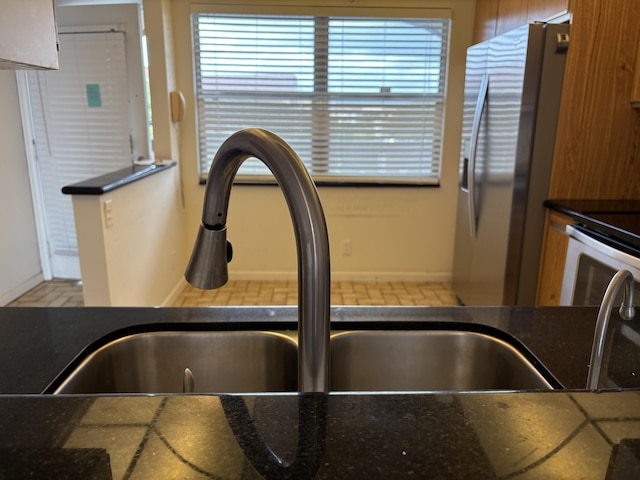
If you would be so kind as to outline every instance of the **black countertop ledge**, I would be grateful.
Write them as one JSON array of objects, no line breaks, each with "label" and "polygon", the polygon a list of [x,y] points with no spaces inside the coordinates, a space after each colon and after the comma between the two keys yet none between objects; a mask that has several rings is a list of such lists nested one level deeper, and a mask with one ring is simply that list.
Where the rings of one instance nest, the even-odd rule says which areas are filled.
[{"label": "black countertop ledge", "polygon": [[[426,328],[428,322],[459,322],[479,328],[496,327],[522,341],[567,389],[550,392],[418,393],[374,394],[344,393],[318,394],[65,396],[40,395],[47,385],[82,349],[104,335],[123,328],[133,331],[149,328],[188,329],[196,326],[214,329],[296,329],[296,307],[192,308],[28,308],[0,307],[0,362],[0,477],[7,478],[211,478],[222,479],[283,478],[476,478],[582,478],[589,479],[640,478],[640,391],[634,383],[640,358],[637,348],[612,347],[610,362],[625,366],[630,387],[620,391],[584,392],[590,348],[597,311],[594,307],[529,308],[525,307],[333,307],[332,330],[348,329],[358,325],[373,328]],[[610,327],[614,335],[629,327],[637,335],[638,325],[620,320],[614,313]]]},{"label": "black countertop ledge", "polygon": [[573,200],[551,199],[544,202],[545,207],[568,215],[578,223],[627,244],[636,249],[640,249],[640,200]]},{"label": "black countertop ledge", "polygon": [[70,185],[65,186],[61,189],[63,194],[89,195],[101,195],[108,192],[136,181],[153,174],[160,172],[178,165],[174,160],[169,162],[147,165],[134,165],[103,175],[95,177]]}]

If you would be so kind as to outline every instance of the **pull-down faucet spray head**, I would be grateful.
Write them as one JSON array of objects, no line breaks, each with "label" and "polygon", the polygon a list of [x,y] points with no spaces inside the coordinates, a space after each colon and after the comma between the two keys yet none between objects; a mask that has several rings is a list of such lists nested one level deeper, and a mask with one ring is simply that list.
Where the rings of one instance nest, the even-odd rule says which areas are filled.
[{"label": "pull-down faucet spray head", "polygon": [[227,283],[228,279],[228,272],[227,263],[232,259],[232,248],[226,237],[226,226],[211,226],[201,223],[185,275],[186,279],[194,286],[201,289],[215,289],[221,287]]}]

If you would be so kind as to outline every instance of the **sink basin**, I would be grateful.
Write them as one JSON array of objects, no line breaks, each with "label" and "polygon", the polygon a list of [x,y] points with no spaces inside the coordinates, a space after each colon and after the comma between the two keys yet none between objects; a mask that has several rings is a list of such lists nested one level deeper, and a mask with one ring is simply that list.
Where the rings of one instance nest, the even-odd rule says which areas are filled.
[{"label": "sink basin", "polygon": [[493,336],[469,331],[445,330],[423,331],[352,331],[335,334],[331,340],[331,386],[334,391],[459,391],[497,390],[527,390],[552,389],[551,384],[515,346]]},{"label": "sink basin", "polygon": [[[184,370],[188,367],[193,373],[195,392],[206,393],[280,392],[297,390],[297,347],[295,332],[284,333],[264,331],[157,331],[127,334],[98,343],[79,356],[50,386],[45,393],[74,394],[118,393],[183,393]],[[368,330],[333,331],[330,339],[331,361],[330,391],[468,391],[491,390],[537,390],[554,388],[543,372],[545,367],[535,368],[535,360],[517,340],[505,334],[480,333],[452,325],[450,329]]]},{"label": "sink basin", "polygon": [[55,389],[54,393],[178,393],[183,391],[184,370],[189,367],[194,377],[194,392],[268,392],[295,391],[297,387],[297,344],[292,338],[278,333],[247,331],[178,331],[174,332],[148,332],[129,335],[111,341],[97,348],[76,365],[71,371]]}]

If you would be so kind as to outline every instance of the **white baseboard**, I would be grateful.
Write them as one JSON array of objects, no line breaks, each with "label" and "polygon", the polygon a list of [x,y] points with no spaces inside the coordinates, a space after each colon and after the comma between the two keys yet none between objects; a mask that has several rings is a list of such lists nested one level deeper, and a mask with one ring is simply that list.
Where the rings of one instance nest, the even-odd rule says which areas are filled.
[{"label": "white baseboard", "polygon": [[[398,282],[402,281],[409,282],[451,282],[452,276],[450,272],[446,273],[429,273],[407,272],[331,272],[331,281],[389,281]],[[293,271],[237,271],[229,273],[229,280],[272,280],[289,281],[297,279],[297,273]]]},{"label": "white baseboard", "polygon": [[176,285],[165,299],[160,306],[164,307],[168,307],[173,305],[187,284],[186,280],[184,278],[180,278],[180,279]]},{"label": "white baseboard", "polygon": [[20,284],[12,288],[6,292],[0,293],[0,305],[4,306],[8,304],[30,290],[44,281],[43,273],[41,272],[29,278]]}]

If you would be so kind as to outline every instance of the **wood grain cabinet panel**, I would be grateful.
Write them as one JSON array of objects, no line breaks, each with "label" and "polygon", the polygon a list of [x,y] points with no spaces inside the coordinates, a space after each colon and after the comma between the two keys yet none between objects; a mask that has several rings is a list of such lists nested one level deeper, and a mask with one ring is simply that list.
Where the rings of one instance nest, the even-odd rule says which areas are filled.
[{"label": "wood grain cabinet panel", "polygon": [[539,277],[537,292],[536,305],[541,306],[559,306],[560,298],[568,241],[568,236],[564,231],[565,227],[573,222],[571,218],[554,211],[547,210],[545,228]]},{"label": "wood grain cabinet panel", "polygon": [[542,21],[567,12],[569,8],[568,0],[528,0],[528,6],[527,4],[528,11],[527,15],[528,21]]},{"label": "wood grain cabinet panel", "polygon": [[473,43],[476,44],[493,37],[496,35],[496,27],[498,15],[499,0],[477,0],[475,13]]},{"label": "wood grain cabinet panel", "polygon": [[636,108],[640,108],[640,40],[637,47],[637,53],[635,65],[634,82],[631,99],[632,106]]},{"label": "wood grain cabinet panel", "polygon": [[567,11],[569,7],[569,0],[476,0],[476,6],[473,43],[478,43],[522,25],[531,22],[544,20]]},{"label": "wood grain cabinet panel", "polygon": [[640,199],[640,114],[628,103],[632,95],[640,35],[640,18],[637,0],[581,0],[572,3],[571,45],[568,51],[559,117],[549,195],[550,198],[593,199]]},{"label": "wood grain cabinet panel", "polygon": [[525,24],[528,22],[528,5],[527,0],[499,0],[498,16],[497,20],[496,31],[497,35],[501,34]]}]

